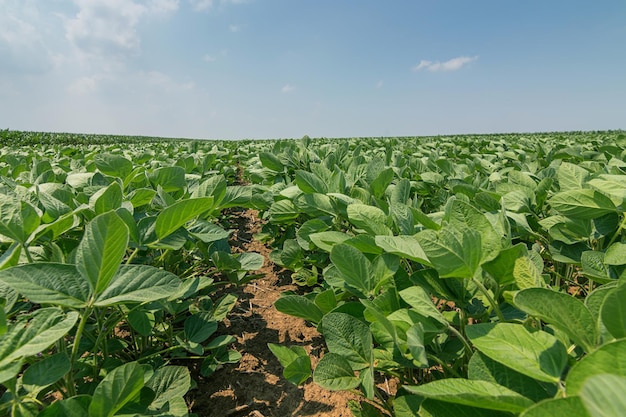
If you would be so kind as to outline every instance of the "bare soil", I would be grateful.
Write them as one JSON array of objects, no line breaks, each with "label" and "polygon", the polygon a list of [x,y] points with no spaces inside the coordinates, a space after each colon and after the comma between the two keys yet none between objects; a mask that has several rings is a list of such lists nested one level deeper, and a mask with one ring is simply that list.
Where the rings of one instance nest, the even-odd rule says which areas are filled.
[{"label": "bare soil", "polygon": [[240,363],[225,366],[206,379],[195,373],[194,378],[199,386],[187,395],[193,412],[202,417],[250,417],[319,416],[336,417],[351,416],[347,401],[359,398],[350,392],[333,392],[322,389],[310,380],[301,386],[296,386],[284,379],[282,375],[283,368],[267,346],[268,342],[290,346],[297,345],[304,347],[311,357],[314,367],[324,349],[324,341],[315,328],[301,319],[283,314],[272,306],[283,291],[299,289],[291,283],[290,273],[274,265],[268,258],[271,249],[252,238],[260,230],[262,223],[255,210],[232,211],[232,220],[237,225],[230,243],[234,251],[255,252],[262,254],[266,260],[264,267],[259,272],[265,275],[241,288],[228,289],[239,297],[238,303],[220,329],[220,333],[234,335],[238,341],[233,347],[243,355]]}]

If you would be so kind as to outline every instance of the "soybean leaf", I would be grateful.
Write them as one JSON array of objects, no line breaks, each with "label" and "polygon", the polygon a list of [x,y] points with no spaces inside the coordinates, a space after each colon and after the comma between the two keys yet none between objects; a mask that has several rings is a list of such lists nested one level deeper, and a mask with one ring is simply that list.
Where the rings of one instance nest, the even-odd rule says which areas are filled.
[{"label": "soybean leaf", "polygon": [[599,344],[600,338],[597,322],[591,313],[581,301],[567,294],[543,288],[527,288],[516,293],[513,300],[515,307],[552,325],[565,333],[586,352],[590,353]]},{"label": "soybean leaf", "polygon": [[121,207],[123,198],[122,188],[118,182],[116,180],[106,187],[99,190],[90,197],[90,206],[97,215],[105,213],[112,210],[115,210]]},{"label": "soybean leaf", "polygon": [[[30,315],[20,316],[15,322],[10,325],[6,333],[0,336],[0,369],[4,370],[12,362],[42,352],[59,339],[65,336],[74,326],[78,318],[78,312],[72,312],[64,313],[61,309],[54,307],[38,309]],[[19,372],[19,366],[15,372]]]},{"label": "soybean leaf", "polygon": [[438,272],[441,278],[455,277],[456,278],[470,278],[474,277],[478,269],[482,255],[481,248],[481,238],[478,232],[471,229],[450,230],[453,228],[447,227],[437,232],[430,230],[424,230],[417,235],[418,240],[428,259],[433,266]]},{"label": "soybean leaf", "polygon": [[98,154],[94,156],[94,161],[96,168],[102,172],[103,174],[124,179],[133,171],[133,163],[123,156],[115,154],[106,154]]},{"label": "soybean leaf", "polygon": [[4,235],[20,243],[25,243],[29,237],[37,228],[41,222],[40,216],[37,210],[28,201],[20,201],[12,197],[0,193],[0,234]]},{"label": "soybean leaf", "polygon": [[604,263],[607,265],[626,265],[626,243],[616,242],[607,248],[604,259]]},{"label": "soybean leaf", "polygon": [[64,352],[60,352],[47,357],[33,364],[27,368],[22,376],[22,383],[27,386],[32,386],[32,388],[48,386],[63,377],[71,368],[71,363],[68,355]]},{"label": "soybean leaf", "polygon": [[545,399],[555,397],[557,390],[557,385],[541,382],[518,372],[492,359],[480,352],[475,352],[472,356],[468,364],[468,378],[472,380],[481,380],[493,382],[506,387],[534,401],[540,401]]},{"label": "soybean leaf", "polygon": [[418,415],[421,417],[447,417],[451,416],[458,417],[511,417],[512,413],[474,407],[427,398],[422,402]]},{"label": "soybean leaf", "polygon": [[333,246],[339,243],[345,242],[346,240],[350,239],[350,236],[344,233],[336,231],[323,231],[325,232],[313,233],[309,235],[309,239],[319,248],[328,252],[331,251]]},{"label": "soybean leaf", "polygon": [[131,362],[116,368],[107,374],[103,380],[99,383],[95,390],[88,410],[90,417],[111,417],[127,403],[137,396],[144,385],[144,371],[141,365],[136,362]]},{"label": "soybean leaf", "polygon": [[318,364],[313,374],[313,381],[317,384],[326,389],[335,391],[348,390],[355,388],[359,385],[360,381],[355,375],[348,361],[340,354],[330,352],[325,354]]},{"label": "soybean leaf", "polygon": [[557,177],[561,191],[574,190],[582,189],[585,183],[587,183],[590,173],[585,169],[575,164],[567,162],[562,162],[557,171]]},{"label": "soybean leaf", "polygon": [[601,316],[602,322],[608,331],[617,339],[626,337],[626,306],[624,302],[626,298],[626,285],[620,285],[609,293],[604,300],[601,311]]},{"label": "soybean leaf", "polygon": [[34,263],[21,265],[0,271],[0,280],[33,302],[43,304],[53,304],[73,308],[81,308],[85,307],[92,293],[89,282],[82,277],[73,265],[49,263]]},{"label": "soybean leaf", "polygon": [[311,194],[312,193],[319,193],[324,194],[328,192],[328,188],[326,183],[314,173],[302,170],[296,170],[294,182],[303,192]]},{"label": "soybean leaf", "polygon": [[507,388],[495,383],[487,381],[471,380],[459,378],[448,378],[430,382],[426,384],[417,386],[404,386],[404,388],[411,393],[438,400],[448,402],[480,408],[517,413],[521,412],[528,407],[534,404],[531,400]]},{"label": "soybean leaf", "polygon": [[616,211],[616,208],[611,199],[602,194],[597,191],[589,189],[574,189],[555,194],[549,201],[553,209],[566,216],[574,218],[587,219],[593,219]]},{"label": "soybean leaf", "polygon": [[60,416],[69,417],[90,417],[89,414],[88,409],[91,402],[91,396],[87,395],[78,395],[73,397],[72,397],[55,402],[48,406],[39,413],[36,417],[56,417]]},{"label": "soybean leaf", "polygon": [[358,228],[365,230],[368,233],[374,235],[392,235],[391,231],[387,226],[387,217],[383,211],[376,207],[364,204],[350,204],[347,208],[347,214],[349,222]]},{"label": "soybean leaf", "polygon": [[557,338],[543,331],[536,331],[532,333],[520,325],[508,323],[501,323],[497,324],[485,323],[466,327],[466,335],[476,347],[480,351],[490,358],[523,374],[540,381],[555,383],[559,381],[567,363],[567,353],[565,348]]},{"label": "soybean leaf", "polygon": [[580,417],[592,417],[586,411],[580,397],[568,397],[564,398],[558,398],[540,402],[529,408],[522,413],[519,417],[552,417],[557,416]]},{"label": "soybean leaf", "polygon": [[218,324],[215,320],[210,320],[198,314],[194,314],[186,318],[184,324],[184,330],[186,338],[190,341],[196,343],[201,343],[205,341],[217,330]]},{"label": "soybean leaf", "polygon": [[180,284],[180,279],[175,275],[169,272],[147,265],[123,265],[112,279],[108,287],[100,294],[96,298],[94,305],[99,306],[106,306],[118,303],[135,302],[148,302],[167,298],[177,291]]},{"label": "soybean leaf", "polygon": [[373,273],[372,265],[362,252],[355,248],[346,244],[336,244],[331,250],[330,258],[332,262],[338,270],[345,281],[348,285],[360,291],[364,294],[370,294],[375,288],[377,283],[376,278]]},{"label": "soybean leaf", "polygon": [[311,375],[311,363],[310,358],[305,350],[300,346],[287,347],[269,343],[268,346],[274,355],[276,356],[283,367],[283,376],[289,381],[296,385],[299,385],[306,381]]},{"label": "soybean leaf", "polygon": [[329,351],[340,355],[346,360],[354,370],[359,370],[370,366],[372,359],[372,350],[373,344],[372,335],[367,325],[361,321],[345,313],[329,313],[321,320],[321,333],[324,335]]},{"label": "soybean leaf", "polygon": [[185,172],[184,168],[177,166],[167,166],[165,167],[158,168],[148,175],[150,181],[155,189],[159,186],[167,193],[174,192],[182,190],[186,187],[187,183],[185,179]]},{"label": "soybean leaf", "polygon": [[284,170],[284,166],[278,157],[271,153],[267,152],[259,152],[259,158],[261,163],[264,167],[277,172],[281,172]]},{"label": "soybean leaf", "polygon": [[155,410],[160,408],[166,403],[177,398],[182,398],[191,387],[191,379],[189,371],[186,367],[180,366],[163,366],[156,370],[144,385],[149,388],[155,393],[155,397],[148,409]]},{"label": "soybean leaf", "polygon": [[302,296],[296,295],[282,295],[279,299],[275,301],[274,306],[280,312],[304,319],[316,324],[320,322],[324,314],[314,302]]},{"label": "soybean leaf", "polygon": [[87,225],[85,233],[77,249],[76,256],[76,268],[89,285],[93,293],[99,294],[106,288],[118,269],[126,251],[129,239],[129,232],[125,223],[115,212],[111,211],[97,216]]},{"label": "soybean leaf", "polygon": [[429,265],[429,262],[426,254],[420,245],[418,240],[413,236],[404,236],[376,236],[375,239],[376,245],[380,247],[383,251],[424,264]]},{"label": "soybean leaf", "polygon": [[567,376],[566,383],[566,391],[568,396],[572,396],[579,395],[582,388],[586,380],[594,375],[609,374],[626,377],[626,355],[623,354],[626,352],[626,339],[621,339],[602,346],[593,352],[584,357],[572,367]]},{"label": "soybean leaf", "polygon": [[206,243],[214,242],[220,240],[226,239],[230,236],[231,232],[224,229],[218,225],[204,220],[196,220],[188,229],[189,234]]},{"label": "soybean leaf", "polygon": [[482,266],[485,271],[489,273],[492,277],[500,286],[504,286],[515,283],[519,289],[530,288],[540,286],[543,281],[541,274],[542,271],[537,268],[532,260],[524,243],[520,243],[512,247],[501,251],[496,258],[486,263]]},{"label": "soybean leaf", "polygon": [[626,415],[626,397],[623,395],[626,390],[626,377],[622,377],[608,374],[596,375],[588,379],[584,384],[580,393],[581,398],[585,408],[591,416],[598,417],[621,417]]},{"label": "soybean leaf", "polygon": [[203,197],[199,198],[187,199],[175,203],[165,208],[157,215],[155,227],[155,231],[158,238],[162,239],[171,234],[191,220],[212,208],[213,202],[213,197]]}]

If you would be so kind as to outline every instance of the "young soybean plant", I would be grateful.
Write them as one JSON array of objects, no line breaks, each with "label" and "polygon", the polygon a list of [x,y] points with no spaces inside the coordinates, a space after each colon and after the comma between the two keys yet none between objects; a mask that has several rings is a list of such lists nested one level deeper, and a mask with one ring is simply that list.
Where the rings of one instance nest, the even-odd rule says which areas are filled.
[{"label": "young soybean plant", "polygon": [[[153,369],[150,365],[142,364],[142,357],[126,363],[124,355],[115,355],[116,346],[127,343],[112,331],[120,322],[128,320],[128,315],[134,306],[175,297],[185,292],[187,285],[176,275],[149,265],[122,265],[129,238],[129,231],[123,220],[113,210],[94,217],[86,226],[84,237],[77,248],[74,265],[44,262],[19,265],[0,271],[0,294],[5,305],[3,311],[10,312],[19,294],[31,302],[41,305],[41,309],[18,315],[13,321],[0,316],[0,382],[8,389],[0,400],[0,415],[45,416],[53,415],[108,416],[123,413],[159,415],[164,412],[176,416],[188,415],[183,396],[191,385],[189,373],[185,367],[164,366]],[[65,398],[47,407],[43,400],[52,393],[61,394]]]}]

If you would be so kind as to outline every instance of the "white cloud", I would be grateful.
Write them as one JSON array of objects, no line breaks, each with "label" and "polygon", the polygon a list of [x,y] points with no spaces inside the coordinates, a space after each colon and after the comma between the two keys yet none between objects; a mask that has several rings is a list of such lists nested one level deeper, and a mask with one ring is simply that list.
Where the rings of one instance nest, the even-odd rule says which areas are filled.
[{"label": "white cloud", "polygon": [[205,11],[213,8],[216,4],[223,5],[231,4],[236,5],[248,3],[252,0],[189,0],[189,3],[194,11]]},{"label": "white cloud", "polygon": [[421,60],[417,65],[412,68],[413,71],[418,71],[426,69],[431,72],[455,71],[460,69],[464,66],[478,59],[478,56],[470,57],[465,56],[461,56],[449,60],[444,62],[438,61],[434,62],[426,60]]},{"label": "white cloud", "polygon": [[91,76],[86,76],[76,79],[73,83],[69,85],[68,89],[70,93],[77,95],[83,95],[87,94],[92,93],[98,90],[98,85],[99,81],[103,78],[101,75],[95,75]]},{"label": "white cloud", "polygon": [[54,34],[58,32],[59,20],[52,19],[44,12],[40,11],[40,5],[30,0],[1,0],[0,5],[0,55],[2,57],[2,66],[0,66],[0,73],[7,72],[24,74],[41,73],[57,67],[62,61],[63,57],[51,47],[54,42]]},{"label": "white cloud", "polygon": [[155,13],[165,14],[177,11],[179,7],[179,0],[150,0],[148,3],[149,10]]},{"label": "white cloud", "polygon": [[229,26],[229,30],[234,33],[237,32],[239,32],[241,30],[241,26],[239,25],[232,24]]},{"label": "white cloud", "polygon": [[384,82],[383,80],[379,80],[376,84],[375,87],[378,89],[382,88],[384,86]]},{"label": "white cloud", "polygon": [[286,84],[281,88],[281,92],[284,93],[289,93],[295,90],[295,88],[294,86],[290,84]]},{"label": "white cloud", "polygon": [[190,3],[192,7],[195,11],[202,11],[210,9],[213,5],[213,0],[189,0]]},{"label": "white cloud", "polygon": [[205,54],[202,59],[205,62],[215,62],[217,59],[215,57],[208,54]]},{"label": "white cloud", "polygon": [[159,90],[169,92],[176,92],[193,90],[195,86],[194,82],[179,83],[171,79],[172,78],[165,74],[157,71],[141,72],[139,76],[145,83],[152,87],[157,87]]},{"label": "white cloud", "polygon": [[74,0],[80,10],[73,19],[67,19],[65,23],[66,37],[77,49],[80,53],[90,58],[97,57],[104,58],[112,56],[118,59],[134,53],[138,50],[141,42],[137,29],[138,24],[142,16],[148,12],[147,7],[130,0]]}]

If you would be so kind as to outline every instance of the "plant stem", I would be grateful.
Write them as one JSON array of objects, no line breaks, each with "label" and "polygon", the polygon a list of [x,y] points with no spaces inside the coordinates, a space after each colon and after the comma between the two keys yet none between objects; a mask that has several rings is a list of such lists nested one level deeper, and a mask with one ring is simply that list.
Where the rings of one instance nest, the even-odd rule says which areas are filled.
[{"label": "plant stem", "polygon": [[485,286],[475,277],[472,278],[473,281],[485,296],[501,322],[503,323],[507,321],[506,320],[499,307]]},{"label": "plant stem", "polygon": [[607,246],[607,248],[611,246],[617,239],[617,237],[621,234],[622,230],[626,227],[626,215],[624,215],[624,217],[618,229],[613,236],[609,242]]},{"label": "plant stem", "polygon": [[469,358],[473,353],[473,350],[471,346],[462,334],[455,328],[450,324],[448,326],[449,330],[459,338],[463,344]]},{"label": "plant stem", "polygon": [[71,397],[76,395],[75,383],[74,381],[73,372],[78,354],[79,346],[87,321],[87,320],[90,315],[93,308],[91,307],[87,307],[81,316],[78,329],[75,336],[70,358],[71,367],[70,371],[66,375],[67,386],[66,388],[69,396]]},{"label": "plant stem", "polygon": [[139,248],[135,248],[129,257],[126,262],[126,265],[132,264],[131,263],[137,255],[139,251]]},{"label": "plant stem", "polygon": [[26,244],[22,243],[21,244],[27,259],[29,263],[34,263],[34,261]]}]

